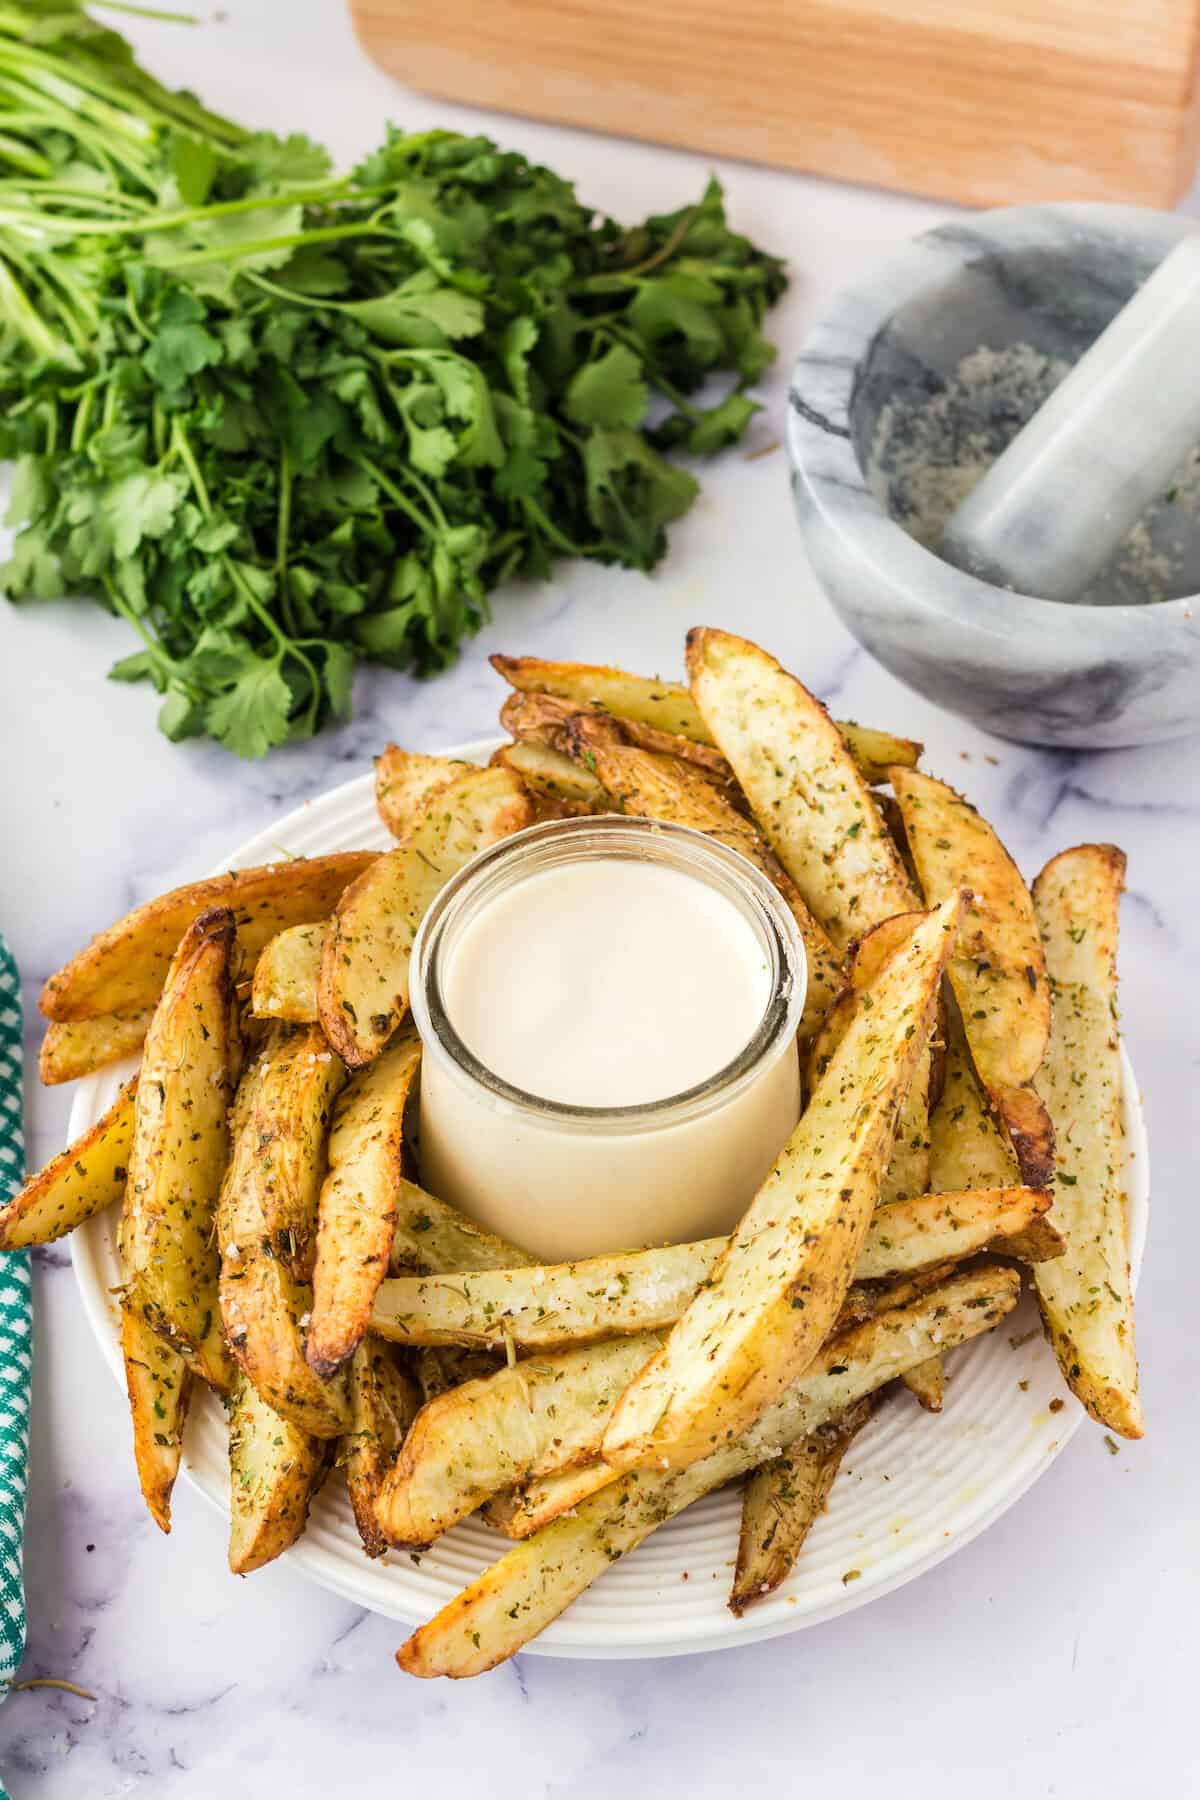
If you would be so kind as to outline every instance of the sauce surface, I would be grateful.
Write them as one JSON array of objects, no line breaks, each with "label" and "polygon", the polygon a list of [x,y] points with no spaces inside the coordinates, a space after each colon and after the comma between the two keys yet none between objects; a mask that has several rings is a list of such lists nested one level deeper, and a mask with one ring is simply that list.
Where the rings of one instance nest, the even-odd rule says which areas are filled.
[{"label": "sauce surface", "polygon": [[589,1107],[626,1107],[670,1099],[713,1077],[739,1054],[755,1034],[770,1000],[771,976],[763,947],[749,922],[719,892],[680,870],[639,861],[608,857],[537,871],[485,904],[458,932],[441,975],[446,1013],[469,1050],[494,1074],[539,1099]]}]

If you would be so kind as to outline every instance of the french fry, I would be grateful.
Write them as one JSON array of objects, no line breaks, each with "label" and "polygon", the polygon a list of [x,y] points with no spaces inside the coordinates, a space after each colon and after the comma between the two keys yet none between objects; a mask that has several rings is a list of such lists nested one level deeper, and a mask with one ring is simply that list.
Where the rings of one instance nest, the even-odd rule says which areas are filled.
[{"label": "french fry", "polygon": [[409,958],[420,921],[441,888],[477,852],[528,825],[533,812],[522,785],[508,769],[472,769],[436,792],[405,844],[379,858],[340,898],[324,943],[319,984],[319,1015],[329,1041],[351,1068],[366,1065],[380,1052],[407,1009]]},{"label": "french fry", "polygon": [[[670,739],[681,737],[701,746],[715,746],[709,724],[684,685],[634,675],[611,667],[547,661],[536,658],[492,655],[492,667],[518,692],[552,695],[581,709],[616,715],[623,726],[643,726]],[[887,779],[887,770],[894,765],[915,766],[923,747],[917,742],[843,720],[836,726],[867,780],[877,782]],[[642,738],[643,747],[663,749],[667,745]]]},{"label": "french fry", "polygon": [[315,1262],[312,1275],[313,1298],[306,1350],[307,1361],[320,1376],[328,1379],[354,1351],[366,1331],[376,1291],[386,1272],[393,1244],[403,1149],[404,1112],[419,1068],[421,1045],[414,1028],[402,1029],[375,1062],[351,1077],[335,1104],[327,1149],[328,1171],[320,1191]]},{"label": "french fry", "polygon": [[239,1376],[229,1403],[229,1441],[231,1509],[228,1560],[230,1571],[244,1576],[274,1560],[293,1544],[303,1532],[312,1500],[321,1485],[330,1465],[330,1443],[310,1435],[273,1411],[249,1381]]},{"label": "french fry", "polygon": [[39,1076],[44,1086],[52,1086],[81,1078],[139,1051],[146,1034],[154,1009],[146,1009],[128,1015],[110,1014],[74,1022],[49,1022],[39,1056]]},{"label": "french fry", "polygon": [[518,741],[536,742],[570,756],[569,731],[578,719],[604,734],[601,740],[613,746],[638,748],[680,762],[704,772],[714,784],[732,793],[737,788],[733,773],[720,751],[710,746],[629,718],[598,712],[548,694],[514,690],[501,709],[500,723]]},{"label": "french fry", "polygon": [[56,1241],[123,1197],[134,1130],[137,1080],[135,1076],[120,1092],[102,1117],[27,1181],[0,1211],[0,1250],[13,1250]]},{"label": "french fry", "polygon": [[808,985],[799,1034],[801,1045],[811,1041],[842,983],[841,957],[783,870],[755,825],[733,807],[704,774],[682,762],[634,747],[605,741],[603,720],[578,714],[564,731],[569,752],[596,775],[621,812],[699,830],[743,855],[780,890],[794,918],[807,955]]},{"label": "french fry", "polygon": [[687,658],[693,696],[711,734],[728,759],[766,837],[806,903],[838,949],[893,914],[914,911],[919,904],[867,784],[825,708],[770,656],[748,641],[721,631],[700,628],[689,633]]},{"label": "french fry", "polygon": [[458,1211],[403,1177],[397,1186],[396,1215],[389,1265],[391,1275],[491,1270],[536,1266],[537,1259],[522,1249],[474,1224]]},{"label": "french fry", "polygon": [[341,1437],[350,1427],[349,1397],[344,1378],[323,1382],[304,1359],[304,1326],[312,1306],[312,1290],[306,1279],[315,1245],[317,1207],[329,1115],[344,1072],[317,1028],[275,1027],[260,1058],[245,1075],[234,1106],[234,1141],[217,1212],[217,1235],[221,1261],[219,1299],[228,1342],[235,1359],[268,1407],[306,1434],[320,1438]]},{"label": "french fry", "polygon": [[[398,1344],[517,1348],[543,1351],[608,1337],[664,1329],[679,1317],[728,1245],[728,1239],[715,1238],[674,1246],[596,1257],[564,1265],[500,1267],[491,1262],[471,1273],[459,1252],[444,1259],[461,1272],[403,1276],[384,1281],[376,1294],[370,1329]],[[1006,1249],[1017,1233],[1026,1234],[1051,1204],[1048,1192],[1018,1187],[945,1194],[924,1194],[875,1208],[854,1273],[857,1281],[889,1279],[964,1258],[990,1246]]]},{"label": "french fry", "polygon": [[1093,1417],[1123,1437],[1141,1437],[1144,1427],[1138,1383],[1123,1171],[1122,1078],[1116,1017],[1118,916],[1126,858],[1111,845],[1086,845],[1056,855],[1037,878],[1033,891],[1053,989],[1053,1023],[1041,1080],[1058,1142],[1059,1165],[1055,1183],[1054,1217],[1067,1239],[1066,1254],[1034,1272],[1045,1328],[1068,1383]]},{"label": "french fry", "polygon": [[251,965],[271,938],[290,925],[316,921],[329,915],[343,889],[376,860],[376,853],[355,851],[313,858],[297,858],[266,866],[236,871],[178,888],[139,907],[105,931],[45,983],[40,999],[42,1014],[57,1022],[69,1022],[152,1009],[157,1003],[172,958],[185,932],[199,915],[215,906],[229,908],[235,916],[239,956]]},{"label": "french fry", "polygon": [[388,1548],[376,1515],[376,1505],[382,1483],[421,1404],[416,1384],[401,1370],[389,1346],[370,1336],[357,1345],[348,1367],[353,1427],[338,1449],[354,1516],[366,1555],[377,1558]]},{"label": "french fry", "polygon": [[223,1392],[232,1384],[233,1372],[223,1335],[218,1298],[219,1261],[214,1240],[214,1218],[229,1153],[227,1117],[241,1059],[230,966],[235,926],[229,909],[210,909],[188,927],[167,973],[162,996],[148,1031],[135,1101],[135,1120],[120,1229],[120,1250],[137,1309],[203,1380]]},{"label": "french fry", "polygon": [[141,1489],[152,1517],[164,1533],[171,1532],[170,1502],[181,1459],[182,1434],[188,1408],[192,1375],[187,1365],[144,1317],[127,1295],[121,1302],[121,1345],[132,1424],[134,1453]]},{"label": "french fry", "polygon": [[434,794],[474,766],[460,760],[408,751],[390,743],[375,760],[375,790],[377,810],[383,825],[402,843],[424,813]]},{"label": "french fry", "polygon": [[493,765],[507,769],[518,777],[537,801],[548,801],[580,814],[610,809],[609,798],[599,781],[585,768],[579,767],[567,756],[540,743],[525,740],[497,749],[492,759]]},{"label": "french fry", "polygon": [[971,1063],[958,1006],[952,995],[946,996],[944,1023],[945,1045],[943,1093],[930,1115],[930,1185],[934,1190],[1005,1186],[1019,1179],[1016,1159],[1007,1138],[1001,1133]]},{"label": "french fry", "polygon": [[943,1360],[940,1355],[934,1355],[905,1372],[901,1379],[923,1410],[934,1413],[940,1413],[944,1407],[945,1375]]},{"label": "french fry", "polygon": [[[868,931],[854,947],[848,963],[846,979],[834,1003],[829,1008],[809,1049],[808,1078],[810,1090],[816,1085],[859,1006],[863,993],[868,991],[888,959],[910,935],[923,914],[899,914]],[[880,1204],[926,1192],[930,1188],[929,1095],[932,1053],[928,1046],[918,1063],[903,1106],[893,1149],[880,1192]]]},{"label": "french fry", "polygon": [[327,923],[319,921],[290,927],[272,938],[261,952],[255,965],[251,993],[251,1010],[256,1018],[293,1023],[312,1023],[318,1020],[318,983],[322,950]]},{"label": "french fry", "polygon": [[1014,1272],[998,1268],[960,1275],[909,1306],[890,1309],[836,1337],[820,1351],[805,1374],[766,1411],[754,1428],[681,1472],[631,1471],[511,1550],[407,1640],[396,1656],[401,1668],[412,1675],[464,1677],[480,1673],[507,1659],[556,1618],[605,1568],[693,1501],[758,1464],[782,1443],[796,1441],[939,1348],[948,1350],[995,1326],[1016,1305],[1020,1282]]},{"label": "french fry", "polygon": [[602,1488],[622,1478],[607,1465],[597,1459],[592,1462],[533,1478],[519,1487],[494,1496],[481,1510],[487,1522],[514,1540],[523,1539],[581,1503]]},{"label": "french fry", "polygon": [[710,1278],[673,1329],[665,1345],[632,1384],[618,1405],[603,1445],[604,1458],[616,1467],[683,1467],[745,1431],[807,1365],[832,1326],[857,1262],[891,1151],[899,1112],[928,1035],[942,973],[955,941],[962,907],[957,896],[929,915],[886,966],[871,991],[874,1007],[859,1010],[809,1101],[809,1105]]},{"label": "french fry", "polygon": [[744,1489],[736,1568],[728,1606],[739,1617],[752,1603],[775,1591],[790,1574],[812,1526],[823,1510],[847,1449],[872,1416],[874,1396],[867,1395],[748,1475]]},{"label": "french fry", "polygon": [[428,1544],[502,1488],[594,1458],[600,1435],[621,1391],[658,1345],[658,1338],[643,1333],[518,1362],[483,1379],[465,1383],[426,1403],[411,1428],[395,1465],[384,1482],[375,1512],[387,1540],[398,1545]]},{"label": "french fry", "polygon": [[1050,991],[1032,898],[1018,869],[990,825],[950,786],[913,770],[897,769],[893,784],[909,844],[927,900],[932,906],[964,886],[972,893],[959,944],[948,970],[973,1063],[1014,1150],[1024,1180],[1043,1186],[1054,1172],[1054,1141],[1050,1119],[1033,1083],[1045,1054],[1050,1026]]}]

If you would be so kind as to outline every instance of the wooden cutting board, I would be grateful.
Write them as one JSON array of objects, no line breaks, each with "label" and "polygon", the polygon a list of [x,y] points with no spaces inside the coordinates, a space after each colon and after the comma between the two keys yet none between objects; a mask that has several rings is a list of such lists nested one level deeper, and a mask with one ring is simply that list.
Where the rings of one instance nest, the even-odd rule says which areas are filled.
[{"label": "wooden cutting board", "polygon": [[770,0],[415,0],[350,0],[365,50],[407,85],[471,104],[968,203],[995,204],[1062,199],[1122,200],[1169,206],[1190,187],[1200,145],[1200,0]]}]

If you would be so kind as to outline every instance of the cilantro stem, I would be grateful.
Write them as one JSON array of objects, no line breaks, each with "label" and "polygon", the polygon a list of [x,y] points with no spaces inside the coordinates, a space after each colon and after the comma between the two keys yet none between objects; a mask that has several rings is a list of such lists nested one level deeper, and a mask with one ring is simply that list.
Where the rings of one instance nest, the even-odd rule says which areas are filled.
[{"label": "cilantro stem", "polygon": [[626,270],[618,270],[587,278],[573,285],[573,292],[608,292],[619,286],[635,284],[654,269],[670,259],[681,246],[703,209],[703,201],[685,210],[676,226],[661,246],[640,264]]},{"label": "cilantro stem", "polygon": [[183,462],[194,490],[197,501],[205,518],[210,519],[212,515],[211,503],[203,477],[192,451],[190,443],[177,415],[172,421],[171,442]]},{"label": "cilantro stem", "polygon": [[318,228],[240,243],[235,246],[222,244],[164,261],[161,266],[171,272],[222,262],[236,262],[252,256],[280,249],[289,249],[319,243],[371,236],[389,238],[396,234],[377,229],[371,229],[356,225]]},{"label": "cilantro stem", "polygon": [[[437,528],[432,521],[424,517],[419,510],[388,478],[371,459],[360,453],[352,459],[363,469],[380,488],[418,527],[424,535],[434,536]],[[412,471],[407,471],[411,478]]]},{"label": "cilantro stem", "polygon": [[279,468],[279,496],[276,529],[276,576],[281,607],[289,634],[295,637],[296,625],[292,612],[288,580],[288,549],[290,530],[292,484],[291,458],[286,443],[281,448]]},{"label": "cilantro stem", "polygon": [[131,0],[92,0],[100,9],[152,20],[198,26],[201,22],[199,15],[171,10],[149,7],[131,3]]}]

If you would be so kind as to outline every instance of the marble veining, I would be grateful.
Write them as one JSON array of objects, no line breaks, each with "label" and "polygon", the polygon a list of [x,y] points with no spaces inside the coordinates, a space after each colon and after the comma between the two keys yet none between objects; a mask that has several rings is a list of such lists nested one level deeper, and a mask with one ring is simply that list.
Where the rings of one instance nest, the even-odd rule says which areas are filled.
[{"label": "marble veining", "polygon": [[[709,621],[761,638],[841,712],[925,739],[928,766],[962,787],[998,825],[1027,873],[1069,842],[1111,838],[1129,851],[1131,891],[1123,913],[1123,1025],[1144,1090],[1155,1172],[1154,1218],[1138,1313],[1150,1435],[1110,1456],[1101,1433],[1084,1430],[1018,1507],[957,1557],[860,1613],[802,1634],[728,1653],[652,1663],[579,1663],[528,1657],[475,1682],[421,1684],[400,1676],[392,1660],[401,1629],[304,1582],[283,1562],[242,1582],[226,1573],[224,1521],[181,1483],[170,1540],[155,1531],[136,1493],[125,1404],[89,1337],[64,1249],[38,1253],[33,1459],[27,1551],[30,1639],[23,1675],[66,1678],[96,1695],[93,1703],[50,1689],[13,1694],[0,1710],[0,1771],[15,1800],[221,1800],[228,1794],[308,1800],[397,1792],[465,1800],[604,1800],[625,1791],[699,1800],[814,1785],[850,1800],[966,1790],[976,1799],[1122,1800],[1187,1790],[1195,1769],[1193,1673],[1200,1650],[1194,1593],[1200,1569],[1194,1497],[1200,1485],[1191,1345],[1199,1235],[1193,983],[1200,979],[1200,751],[1194,743],[1092,755],[1018,749],[914,696],[857,645],[827,604],[798,544],[781,452],[789,370],[782,355],[748,448],[716,464],[657,578],[566,566],[552,586],[497,596],[496,618],[447,677],[426,685],[378,671],[359,676],[353,724],[249,766],[205,745],[170,746],[153,732],[154,696],[103,682],[103,669],[128,646],[117,623],[68,604],[0,611],[0,715],[4,749],[0,923],[19,957],[31,1013],[41,979],[99,926],[160,887],[203,872],[292,805],[362,771],[389,736],[426,749],[490,732],[503,690],[484,660],[492,648],[559,654],[675,674],[686,626]],[[341,7],[292,0],[285,35],[270,0],[231,0],[228,20],[191,33],[149,21],[123,21],[166,77],[190,83],[224,109],[286,128],[305,123],[349,160],[377,137],[384,121],[487,125],[573,175],[600,205],[668,209],[703,178],[700,158],[479,115],[399,91],[361,58]],[[943,214],[929,205],[731,165],[722,166],[736,220],[792,258],[797,281],[772,323],[781,345],[795,346],[835,293]],[[38,1162],[61,1145],[69,1094],[30,1090],[30,1158]]]}]

